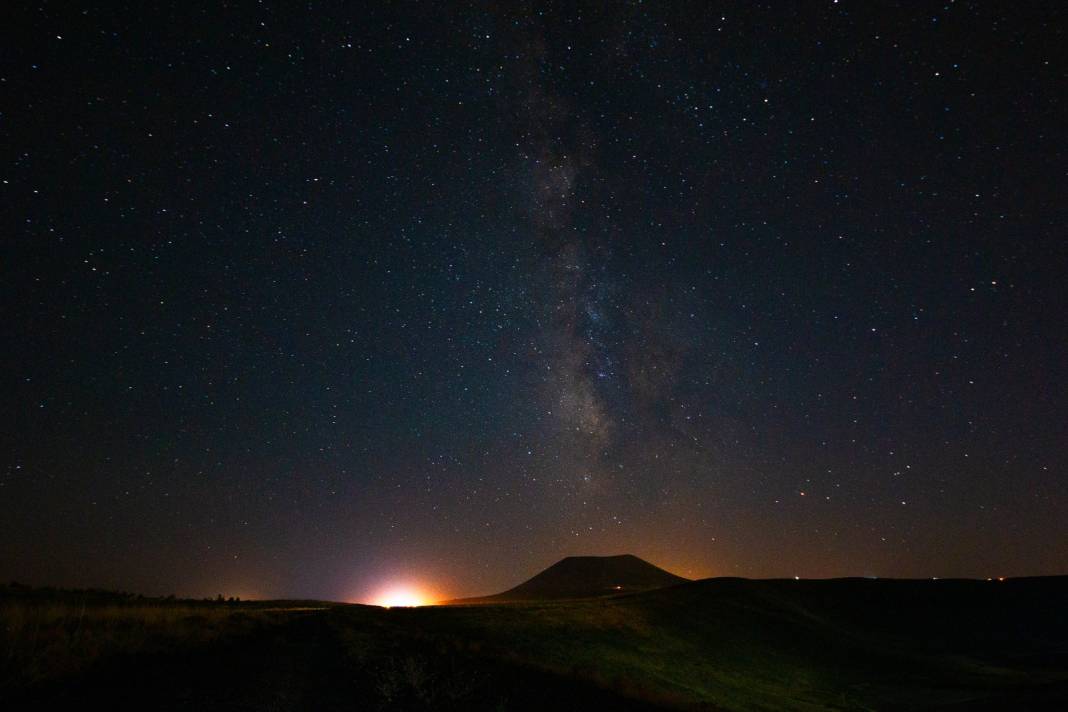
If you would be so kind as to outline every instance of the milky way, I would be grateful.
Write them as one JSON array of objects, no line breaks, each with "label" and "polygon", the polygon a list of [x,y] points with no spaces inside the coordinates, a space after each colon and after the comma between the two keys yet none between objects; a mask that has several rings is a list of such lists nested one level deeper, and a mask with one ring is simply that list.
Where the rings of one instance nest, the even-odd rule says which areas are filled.
[{"label": "milky way", "polygon": [[685,576],[989,576],[1063,572],[1068,515],[1064,209],[1064,12],[1052,4],[1039,13],[994,3],[902,7],[838,1],[791,8],[683,3],[553,6],[307,6],[191,7],[29,6],[12,11],[2,76],[3,402],[0,457],[0,577],[35,583],[123,588],[152,593],[365,599],[394,584],[456,597],[504,589],[565,555],[632,553]]}]

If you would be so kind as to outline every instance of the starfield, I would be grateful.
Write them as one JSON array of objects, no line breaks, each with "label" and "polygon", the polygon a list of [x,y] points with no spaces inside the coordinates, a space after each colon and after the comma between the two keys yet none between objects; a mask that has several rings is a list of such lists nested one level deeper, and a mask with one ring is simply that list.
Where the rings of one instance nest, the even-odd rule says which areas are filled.
[{"label": "starfield", "polygon": [[263,709],[1060,709],[1068,706],[1064,575],[1068,573],[1068,220],[1067,6],[1056,2],[485,2],[63,2],[7,3],[0,28],[0,708]]}]

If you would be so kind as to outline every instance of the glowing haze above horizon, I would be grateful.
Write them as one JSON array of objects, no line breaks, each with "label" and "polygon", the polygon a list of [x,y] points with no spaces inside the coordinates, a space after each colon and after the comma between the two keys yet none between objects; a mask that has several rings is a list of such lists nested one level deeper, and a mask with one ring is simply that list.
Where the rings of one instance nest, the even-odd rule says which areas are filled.
[{"label": "glowing haze above horizon", "polygon": [[509,588],[567,555],[632,553],[682,576],[978,576],[1066,573],[1068,400],[1064,226],[1063,7],[1032,18],[985,3],[893,8],[843,1],[789,8],[660,3],[516,10],[513,5],[330,8],[271,2],[206,11],[55,4],[14,8],[4,71],[0,203],[8,240],[2,264],[3,421],[0,436],[0,580],[198,596],[291,597],[398,602],[485,594]]}]

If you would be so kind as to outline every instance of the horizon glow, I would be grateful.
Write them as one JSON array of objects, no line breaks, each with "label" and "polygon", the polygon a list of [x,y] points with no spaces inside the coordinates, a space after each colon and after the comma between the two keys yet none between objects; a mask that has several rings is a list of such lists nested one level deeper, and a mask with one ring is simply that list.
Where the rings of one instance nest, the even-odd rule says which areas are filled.
[{"label": "horizon glow", "polygon": [[375,594],[370,601],[371,605],[377,605],[385,608],[404,607],[419,607],[435,604],[435,598],[420,587],[410,584],[393,584]]}]

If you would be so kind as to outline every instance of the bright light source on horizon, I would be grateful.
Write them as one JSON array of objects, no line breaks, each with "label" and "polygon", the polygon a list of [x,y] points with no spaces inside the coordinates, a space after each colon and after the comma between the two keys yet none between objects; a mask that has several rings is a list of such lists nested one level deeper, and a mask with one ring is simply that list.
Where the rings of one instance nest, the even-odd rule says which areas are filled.
[{"label": "bright light source on horizon", "polygon": [[407,585],[396,585],[384,589],[373,597],[371,601],[372,605],[382,606],[386,608],[399,607],[416,607],[434,604],[434,599],[415,587]]}]

